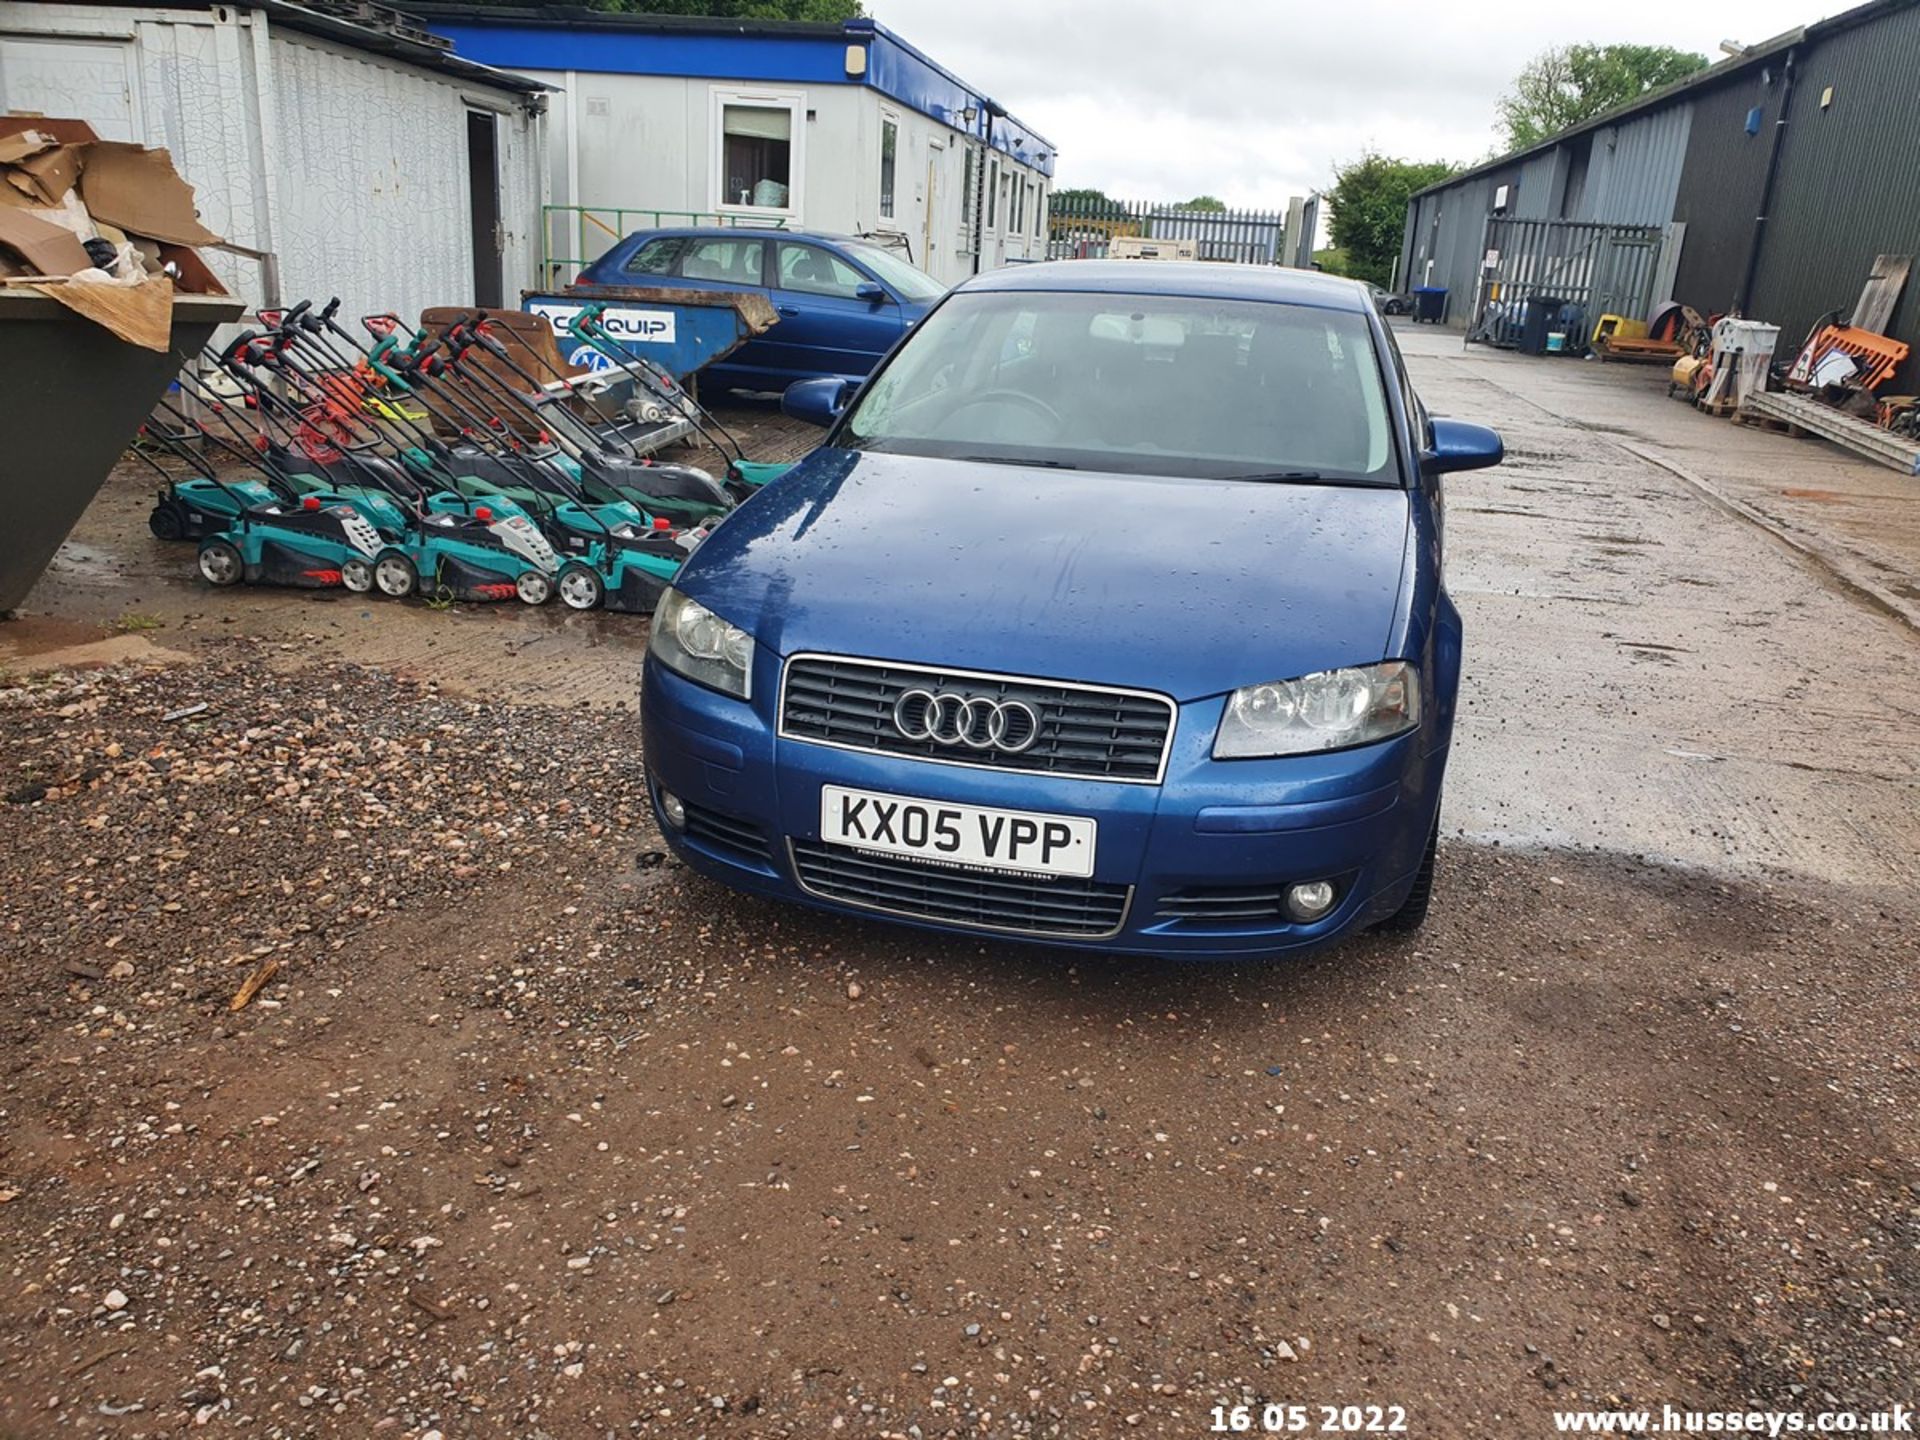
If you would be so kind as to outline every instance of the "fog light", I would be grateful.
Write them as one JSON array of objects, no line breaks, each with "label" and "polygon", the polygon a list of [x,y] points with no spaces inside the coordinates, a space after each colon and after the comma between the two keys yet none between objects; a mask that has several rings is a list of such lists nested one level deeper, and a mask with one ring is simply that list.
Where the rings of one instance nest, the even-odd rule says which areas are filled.
[{"label": "fog light", "polygon": [[1335,887],[1329,882],[1317,881],[1292,885],[1286,893],[1286,907],[1291,917],[1297,921],[1310,922],[1324,917],[1333,907],[1336,897]]},{"label": "fog light", "polygon": [[683,802],[672,793],[663,789],[659,792],[662,815],[675,830],[684,830],[686,823],[686,811]]}]

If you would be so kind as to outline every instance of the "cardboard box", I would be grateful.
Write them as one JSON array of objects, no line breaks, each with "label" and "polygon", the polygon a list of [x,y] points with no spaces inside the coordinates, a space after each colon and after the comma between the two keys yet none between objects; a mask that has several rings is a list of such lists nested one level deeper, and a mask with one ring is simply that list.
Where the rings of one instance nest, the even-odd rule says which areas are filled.
[{"label": "cardboard box", "polygon": [[195,246],[219,243],[221,239],[198,221],[191,187],[175,172],[169,152],[120,142],[96,142],[85,147],[79,174],[79,190],[90,215],[134,235],[175,244]]},{"label": "cardboard box", "polygon": [[6,268],[54,276],[69,275],[88,266],[83,248],[77,253],[44,234],[50,223],[31,214],[34,207],[56,206],[73,191],[94,222],[122,232],[178,270],[174,288],[182,294],[225,295],[227,291],[191,247],[222,242],[197,219],[192,188],[175,171],[167,150],[100,140],[84,121],[37,116],[0,115],[0,252],[9,262]]},{"label": "cardboard box", "polygon": [[39,275],[64,277],[91,267],[93,262],[75,235],[69,230],[37,217],[31,210],[0,206],[0,246],[19,256],[31,272]]}]

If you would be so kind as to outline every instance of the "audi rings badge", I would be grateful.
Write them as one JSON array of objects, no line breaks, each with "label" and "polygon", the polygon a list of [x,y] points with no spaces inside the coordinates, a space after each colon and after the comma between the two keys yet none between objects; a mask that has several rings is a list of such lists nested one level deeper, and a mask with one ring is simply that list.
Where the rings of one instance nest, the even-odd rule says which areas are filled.
[{"label": "audi rings badge", "polygon": [[960,746],[979,751],[995,750],[1014,755],[1031,747],[1039,737],[1039,719],[1033,708],[1020,700],[975,697],[916,688],[903,692],[894,704],[892,716],[896,729],[906,739],[952,747]]}]

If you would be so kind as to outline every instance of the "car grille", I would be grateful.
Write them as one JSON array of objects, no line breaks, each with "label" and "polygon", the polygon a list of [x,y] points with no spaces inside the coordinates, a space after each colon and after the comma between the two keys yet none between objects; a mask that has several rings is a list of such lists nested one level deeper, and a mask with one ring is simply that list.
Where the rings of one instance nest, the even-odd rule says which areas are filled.
[{"label": "car grille", "polygon": [[771,848],[763,832],[748,822],[682,800],[686,814],[685,834],[713,850],[758,861],[768,861],[771,857]]},{"label": "car grille", "polygon": [[[861,750],[1005,770],[1151,784],[1160,780],[1173,726],[1174,703],[1156,694],[833,657],[797,656],[787,664],[780,729],[783,736]],[[903,693],[918,688],[967,696],[1020,700],[1038,716],[1038,738],[1018,753],[906,738],[894,723],[894,706]]]},{"label": "car grille", "polygon": [[1239,928],[1285,923],[1288,919],[1284,906],[1284,887],[1279,885],[1244,887],[1198,887],[1170,893],[1159,899],[1155,913],[1158,920]]},{"label": "car grille", "polygon": [[796,875],[803,889],[821,898],[907,917],[1034,935],[1089,939],[1111,936],[1123,927],[1132,887],[1084,880],[983,873],[923,865],[826,843],[789,840]]}]

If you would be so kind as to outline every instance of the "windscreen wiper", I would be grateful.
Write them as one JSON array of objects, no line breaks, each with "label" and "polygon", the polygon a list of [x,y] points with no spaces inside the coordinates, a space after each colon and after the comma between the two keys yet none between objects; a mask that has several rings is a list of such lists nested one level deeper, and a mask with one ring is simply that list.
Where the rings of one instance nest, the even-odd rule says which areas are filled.
[{"label": "windscreen wiper", "polygon": [[972,462],[1070,470],[1076,470],[1081,468],[1073,463],[1052,459],[1025,459],[1012,457],[979,455],[962,455],[954,458],[964,461]]},{"label": "windscreen wiper", "polygon": [[1308,482],[1321,481],[1327,478],[1322,472],[1315,470],[1277,470],[1275,471],[1251,472],[1228,475],[1220,478],[1231,481],[1264,482],[1278,482],[1287,481]]}]

